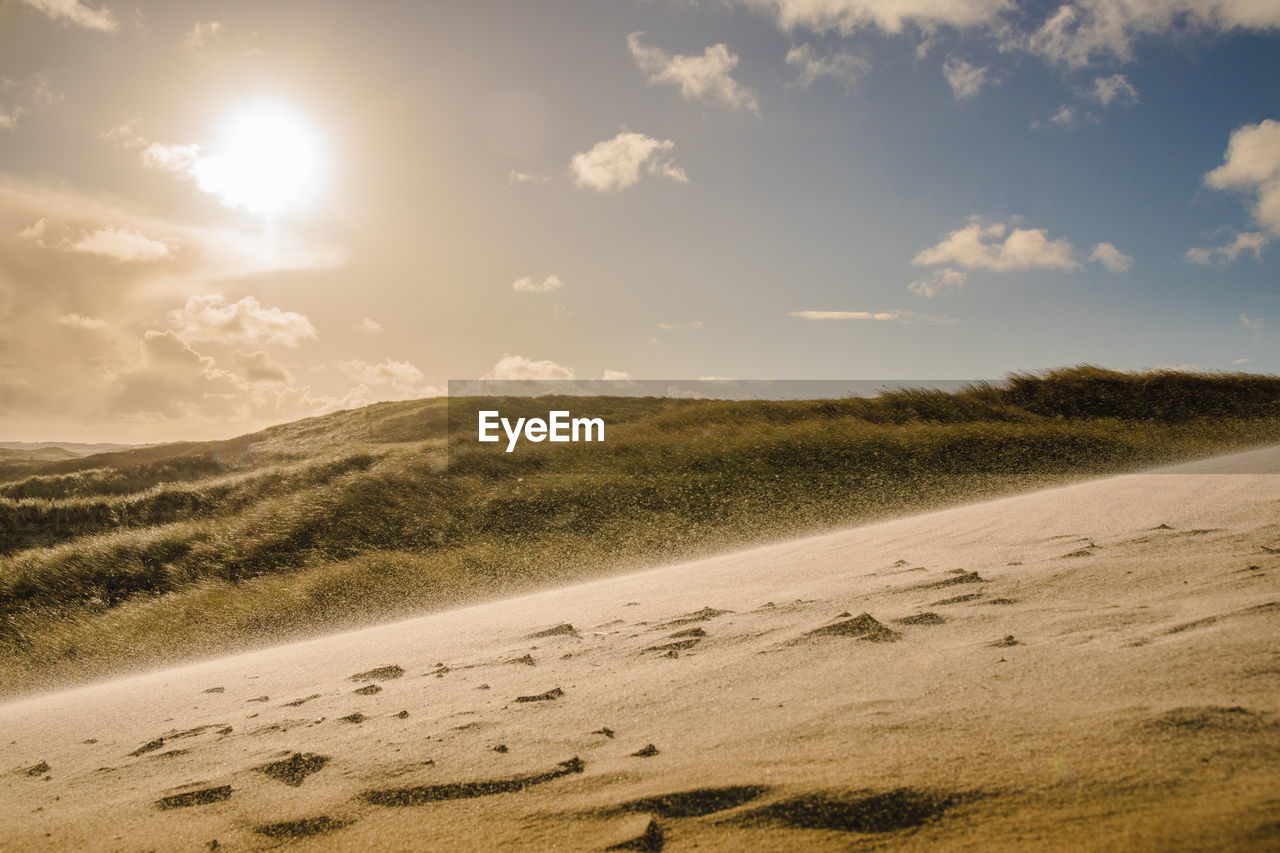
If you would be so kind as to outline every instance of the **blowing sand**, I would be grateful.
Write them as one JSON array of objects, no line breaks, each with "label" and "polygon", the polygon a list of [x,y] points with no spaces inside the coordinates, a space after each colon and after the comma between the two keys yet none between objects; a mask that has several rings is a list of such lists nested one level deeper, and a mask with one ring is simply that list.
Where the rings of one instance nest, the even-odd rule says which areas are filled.
[{"label": "blowing sand", "polygon": [[1107,479],[873,525],[0,705],[0,850],[461,850],[1070,849],[1276,849],[1280,844],[1280,448],[1152,473]]}]

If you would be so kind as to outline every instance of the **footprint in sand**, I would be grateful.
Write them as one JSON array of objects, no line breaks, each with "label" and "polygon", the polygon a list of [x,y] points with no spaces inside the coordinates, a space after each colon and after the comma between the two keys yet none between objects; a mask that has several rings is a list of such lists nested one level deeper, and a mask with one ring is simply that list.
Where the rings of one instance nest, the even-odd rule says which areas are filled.
[{"label": "footprint in sand", "polygon": [[327,756],[310,753],[302,753],[294,752],[288,758],[263,765],[253,769],[292,787],[300,787],[308,776],[320,771],[330,760]]},{"label": "footprint in sand", "polygon": [[165,810],[210,804],[228,799],[232,793],[232,788],[228,785],[219,786],[195,790],[163,797],[156,801],[156,807]]}]

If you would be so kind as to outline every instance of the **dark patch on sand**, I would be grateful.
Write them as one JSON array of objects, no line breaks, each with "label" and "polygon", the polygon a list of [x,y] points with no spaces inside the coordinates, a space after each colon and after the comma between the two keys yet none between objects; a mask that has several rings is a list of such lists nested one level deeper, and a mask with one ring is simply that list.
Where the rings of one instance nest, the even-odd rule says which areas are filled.
[{"label": "dark patch on sand", "polygon": [[709,607],[705,607],[699,610],[691,612],[680,616],[665,623],[662,627],[671,627],[698,622],[708,621],[723,615],[733,614],[733,611],[727,610],[722,610]]},{"label": "dark patch on sand", "polygon": [[316,693],[308,696],[296,699],[290,702],[284,703],[284,707],[295,707],[300,706],[314,699],[319,698],[321,694]]},{"label": "dark patch on sand", "polygon": [[36,764],[29,767],[23,768],[18,772],[21,774],[34,777],[44,775],[50,771],[50,766],[46,761],[41,761]]},{"label": "dark patch on sand", "polygon": [[673,651],[678,652],[691,649],[700,643],[700,638],[692,638],[694,639],[681,640],[673,642],[649,647],[644,650],[644,652],[669,652]]},{"label": "dark patch on sand", "polygon": [[225,692],[225,687],[219,686],[208,688],[201,692],[208,694],[219,694]]},{"label": "dark patch on sand", "polygon": [[1219,706],[1208,705],[1178,707],[1164,713],[1149,722],[1148,726],[1156,730],[1171,732],[1254,732],[1276,728],[1278,724],[1275,715],[1264,712],[1254,712],[1239,706]]},{"label": "dark patch on sand", "polygon": [[133,757],[137,757],[158,749],[164,745],[165,741],[164,737],[160,737],[149,742],[128,754]]},{"label": "dark patch on sand", "polygon": [[934,612],[928,611],[893,620],[897,624],[907,626],[917,625],[922,626],[941,625],[947,620],[940,615]]},{"label": "dark patch on sand", "polygon": [[374,805],[404,807],[445,800],[475,798],[517,791],[565,776],[583,772],[585,765],[577,756],[561,763],[554,769],[540,773],[488,780],[365,791],[360,795],[363,800]]},{"label": "dark patch on sand", "polygon": [[577,630],[571,623],[562,623],[552,627],[535,632],[528,636],[532,639],[536,639],[560,636],[580,636]]},{"label": "dark patch on sand", "polygon": [[366,719],[365,715],[357,712],[340,718],[339,721],[356,724],[360,724]]},{"label": "dark patch on sand", "polygon": [[375,668],[349,676],[349,680],[354,681],[385,681],[400,678],[405,674],[405,670],[398,665],[393,664]]},{"label": "dark patch on sand", "polygon": [[805,638],[834,636],[855,638],[875,642],[886,642],[895,641],[901,638],[901,634],[885,626],[868,613],[863,613],[856,617],[835,622],[807,632]]},{"label": "dark patch on sand", "polygon": [[370,684],[352,691],[356,694],[361,695],[373,695],[382,691],[382,687],[376,684]]},{"label": "dark patch on sand", "polygon": [[695,818],[739,807],[760,797],[770,789],[764,786],[729,786],[725,787],[696,789],[640,798],[622,803],[608,810],[615,812],[650,813],[666,818]]},{"label": "dark patch on sand", "polygon": [[932,606],[942,606],[951,605],[968,602],[980,599],[984,596],[981,592],[961,595],[941,600],[933,603]]},{"label": "dark patch on sand", "polygon": [[339,819],[323,815],[312,817],[255,826],[255,832],[273,839],[282,840],[312,837],[332,832],[350,825],[354,821],[347,819]]},{"label": "dark patch on sand", "polygon": [[521,703],[548,701],[555,700],[564,695],[564,691],[560,687],[556,687],[544,693],[535,695],[518,696],[515,701]]},{"label": "dark patch on sand", "polygon": [[653,744],[651,743],[630,755],[633,757],[651,757],[659,754],[659,749]]},{"label": "dark patch on sand", "polygon": [[673,639],[697,637],[700,638],[707,636],[707,632],[702,627],[694,627],[675,632],[668,636]]},{"label": "dark patch on sand", "polygon": [[321,770],[330,759],[326,756],[310,753],[299,753],[295,752],[289,758],[269,763],[254,769],[289,786],[298,787],[305,781],[306,777]]},{"label": "dark patch on sand", "polygon": [[164,810],[210,804],[228,799],[232,793],[231,785],[223,785],[166,796],[157,800],[156,805],[160,809]]},{"label": "dark patch on sand", "polygon": [[907,589],[914,590],[927,590],[945,588],[957,585],[976,583],[985,583],[986,579],[982,578],[976,571],[968,571],[960,569],[954,571],[951,577],[914,586]]},{"label": "dark patch on sand", "polygon": [[732,820],[737,823],[748,825],[772,824],[796,828],[866,833],[886,833],[919,827],[961,801],[962,797],[952,794],[907,788],[881,792],[855,792],[849,793],[821,792],[788,799],[755,809]]},{"label": "dark patch on sand", "polygon": [[506,661],[511,664],[519,664],[531,666],[535,666],[536,662],[531,654],[527,653],[521,657]]},{"label": "dark patch on sand", "polygon": [[1006,635],[1006,636],[989,644],[993,647],[1011,647],[1020,645],[1020,642],[1012,635]]}]

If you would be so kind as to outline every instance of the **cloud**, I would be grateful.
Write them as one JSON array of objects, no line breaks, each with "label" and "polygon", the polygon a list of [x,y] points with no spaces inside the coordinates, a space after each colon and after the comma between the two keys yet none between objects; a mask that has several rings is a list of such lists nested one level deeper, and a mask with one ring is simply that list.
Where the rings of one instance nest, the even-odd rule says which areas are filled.
[{"label": "cloud", "polygon": [[522,184],[546,183],[552,180],[550,175],[522,172],[513,168],[510,171],[508,184],[512,186]]},{"label": "cloud", "polygon": [[1253,361],[1253,358],[1242,357],[1240,358],[1233,359],[1232,364],[1235,365],[1241,365],[1249,363]]},{"label": "cloud", "polygon": [[627,45],[638,68],[649,75],[649,82],[671,84],[678,87],[684,100],[717,102],[731,109],[748,111],[759,114],[758,100],[755,93],[732,78],[731,72],[739,64],[739,58],[722,43],[706,47],[702,55],[670,55],[661,49],[644,45],[639,41],[644,32],[634,32],[627,36]]},{"label": "cloud", "polygon": [[613,138],[598,143],[588,151],[576,153],[571,160],[570,167],[577,185],[603,192],[625,189],[638,183],[643,173],[664,176],[680,182],[689,182],[684,170],[674,165],[671,159],[661,158],[674,147],[674,141],[659,140],[640,133],[623,131]]},{"label": "cloud", "polygon": [[1252,333],[1253,339],[1256,341],[1260,339],[1264,322],[1261,317],[1250,317],[1246,314],[1242,312],[1239,316],[1239,327]]},{"label": "cloud", "polygon": [[953,0],[947,3],[936,0],[895,0],[889,3],[882,0],[738,0],[741,4],[770,14],[784,31],[803,28],[816,32],[836,31],[847,36],[861,30],[877,29],[890,34],[900,33],[909,23],[925,32],[941,26],[960,28],[996,25],[1000,14],[1013,8],[1012,0]]},{"label": "cloud", "polygon": [[98,330],[106,328],[107,324],[104,320],[75,313],[63,314],[57,318],[57,324],[83,330]]},{"label": "cloud", "polygon": [[856,311],[809,310],[789,312],[789,316],[807,320],[824,321],[844,321],[849,320],[891,322],[910,324],[944,325],[956,322],[953,318],[937,315],[929,315],[900,310],[876,312]]},{"label": "cloud", "polygon": [[103,228],[84,235],[66,247],[70,251],[97,255],[109,258],[118,262],[145,262],[159,260],[170,256],[170,248],[163,242],[151,239],[135,231],[110,228]]},{"label": "cloud", "polygon": [[1103,242],[1094,246],[1088,260],[1099,262],[1112,272],[1123,272],[1129,270],[1134,258],[1125,254],[1112,244],[1108,242]]},{"label": "cloud", "polygon": [[1074,256],[1074,246],[1064,239],[1049,240],[1044,229],[1010,228],[1000,223],[984,224],[980,217],[969,217],[965,226],[951,233],[942,242],[917,254],[911,263],[923,266],[951,264],[969,269],[987,269],[999,272],[1036,269],[1078,270],[1081,266]]},{"label": "cloud", "polygon": [[870,63],[863,58],[846,51],[835,52],[819,57],[810,44],[803,44],[791,48],[786,55],[786,64],[799,68],[799,75],[793,84],[807,90],[815,83],[825,77],[843,84],[846,94],[851,91],[855,83],[870,70]]},{"label": "cloud", "polygon": [[1205,175],[1205,184],[1215,189],[1240,191],[1251,194],[1254,200],[1252,214],[1255,220],[1276,236],[1280,236],[1280,121],[1268,119],[1254,125],[1245,125],[1232,132],[1222,164]]},{"label": "cloud", "polygon": [[628,372],[609,369],[604,369],[602,379],[608,381],[623,381],[632,380],[633,376]]},{"label": "cloud", "polygon": [[422,372],[410,362],[386,359],[376,364],[356,359],[336,362],[335,366],[344,374],[361,384],[350,396],[362,403],[367,402],[412,399],[427,396],[439,396],[441,392],[437,387],[425,384]]},{"label": "cloud", "polygon": [[105,6],[94,8],[75,0],[21,0],[27,5],[41,12],[54,21],[64,24],[77,26],[102,32],[114,32],[118,30],[118,24],[112,10]]},{"label": "cloud", "polygon": [[1123,74],[1116,74],[1105,77],[1095,78],[1093,94],[1104,106],[1108,106],[1116,99],[1130,103],[1138,101],[1138,94],[1136,90]]},{"label": "cloud", "polygon": [[292,383],[294,377],[283,365],[273,359],[269,353],[263,350],[248,352],[236,352],[233,357],[237,365],[246,379],[255,382],[286,384]]},{"label": "cloud", "polygon": [[681,325],[664,322],[660,322],[656,324],[658,329],[665,331],[677,331],[683,333],[687,333],[701,329],[705,324],[700,320]]},{"label": "cloud", "polygon": [[557,275],[550,275],[540,282],[529,276],[522,277],[513,282],[512,287],[514,291],[540,293],[551,292],[563,288],[566,283]]},{"label": "cloud", "polygon": [[1280,27],[1280,5],[1262,0],[1255,2],[1236,0],[1074,0],[1058,7],[1033,34],[1020,40],[1020,46],[1052,62],[1071,67],[1083,67],[1096,60],[1127,61],[1133,58],[1133,46],[1140,39],[1167,36],[1191,29],[1204,29],[1225,32],[1238,29],[1265,30]]},{"label": "cloud", "polygon": [[374,334],[382,332],[383,328],[381,324],[371,318],[365,317],[356,328],[367,333]]},{"label": "cloud", "polygon": [[1064,104],[1050,117],[1049,122],[1062,129],[1072,129],[1076,127],[1078,123],[1074,109]]},{"label": "cloud", "polygon": [[221,23],[215,19],[207,21],[197,21],[188,32],[183,41],[184,49],[192,53],[197,53],[205,47],[206,43],[217,36],[223,28]]},{"label": "cloud", "polygon": [[967,274],[949,267],[934,271],[930,277],[914,281],[908,284],[908,290],[918,295],[931,298],[950,290],[958,290],[963,287],[967,279]]},{"label": "cloud", "polygon": [[63,98],[62,94],[53,89],[48,73],[37,73],[20,80],[0,76],[0,92],[10,104],[6,106],[0,103],[0,129],[12,129],[18,126],[20,119],[34,109],[39,109]]},{"label": "cloud", "polygon": [[1261,232],[1244,232],[1237,234],[1232,242],[1218,247],[1188,249],[1185,255],[1186,259],[1194,263],[1204,266],[1211,264],[1215,259],[1223,263],[1233,262],[1241,253],[1251,250],[1256,260],[1261,260],[1262,250],[1272,241],[1269,236]]},{"label": "cloud", "polygon": [[197,352],[174,331],[147,331],[142,342],[142,360],[117,376],[109,400],[109,410],[116,415],[144,415],[174,419],[193,417],[234,418],[248,413],[245,393],[249,388],[248,381],[228,371],[217,368],[214,360]]},{"label": "cloud", "polygon": [[987,67],[977,67],[964,60],[953,57],[947,60],[942,67],[943,74],[952,89],[954,99],[959,100],[971,98],[977,95],[986,81]]},{"label": "cloud", "polygon": [[534,361],[520,355],[505,354],[495,364],[493,368],[481,378],[488,380],[561,380],[572,379],[576,376],[574,370],[549,360]]},{"label": "cloud", "polygon": [[304,340],[317,338],[316,331],[307,317],[301,314],[261,305],[254,296],[246,296],[233,304],[220,294],[191,295],[183,307],[169,312],[169,319],[183,339],[194,342],[209,341],[230,345],[275,345],[294,347]]}]

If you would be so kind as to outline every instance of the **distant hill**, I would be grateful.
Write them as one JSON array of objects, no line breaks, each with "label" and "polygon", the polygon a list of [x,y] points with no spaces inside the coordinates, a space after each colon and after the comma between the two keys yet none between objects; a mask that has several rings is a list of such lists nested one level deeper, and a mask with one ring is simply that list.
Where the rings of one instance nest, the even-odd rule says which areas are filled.
[{"label": "distant hill", "polygon": [[[24,460],[0,463],[0,691],[316,633],[499,595],[959,502],[1266,443],[1280,443],[1280,377],[1239,374],[1125,373],[1079,367],[979,384],[958,391],[898,390],[870,398],[794,401],[598,397],[425,400],[387,403],[296,421],[224,441],[175,443],[79,455],[60,447],[7,449]],[[603,446],[532,444],[510,455],[496,445],[448,444],[449,435],[473,435],[481,406],[519,417],[561,407],[605,418],[610,430]]]}]

